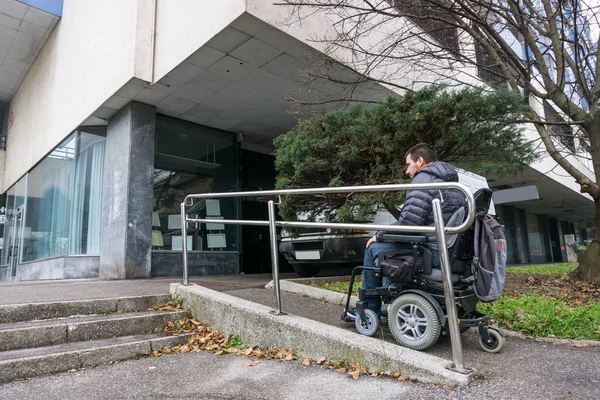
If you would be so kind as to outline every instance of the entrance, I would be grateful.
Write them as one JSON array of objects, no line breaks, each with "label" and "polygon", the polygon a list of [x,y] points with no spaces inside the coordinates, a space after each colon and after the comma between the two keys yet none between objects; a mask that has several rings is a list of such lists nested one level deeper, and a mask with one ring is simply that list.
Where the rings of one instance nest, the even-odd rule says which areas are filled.
[{"label": "entrance", "polygon": [[[272,272],[270,249],[269,228],[266,226],[254,226],[242,225],[242,262],[241,271],[247,274]],[[268,221],[268,211],[266,202],[252,201],[242,201],[242,220],[259,220]]]},{"label": "entrance", "polygon": [[549,218],[548,221],[549,232],[552,258],[553,262],[559,262],[563,261],[561,246],[560,234],[559,233],[558,220],[554,218]]},{"label": "entrance", "polygon": [[7,193],[5,226],[4,233],[1,269],[0,274],[3,280],[10,280],[17,275],[18,264],[21,259],[22,247],[24,231],[25,206],[27,175],[11,187]]},{"label": "entrance", "polygon": [[19,235],[23,228],[23,205],[7,213],[6,218],[2,263],[2,267],[8,269],[7,273],[9,278],[14,278],[17,274],[17,266],[19,262],[19,252],[21,248],[21,235]]}]

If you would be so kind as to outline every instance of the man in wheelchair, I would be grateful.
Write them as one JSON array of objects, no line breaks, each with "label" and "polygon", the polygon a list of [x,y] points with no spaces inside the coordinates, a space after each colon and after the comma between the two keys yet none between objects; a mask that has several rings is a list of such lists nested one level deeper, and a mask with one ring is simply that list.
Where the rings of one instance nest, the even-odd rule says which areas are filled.
[{"label": "man in wheelchair", "polygon": [[[445,225],[452,223],[456,226],[462,222],[466,200],[460,191],[452,190],[428,190],[420,191],[414,190],[408,192],[399,219],[393,224],[397,225],[432,226],[434,222],[432,203],[433,199],[438,198],[442,200],[442,211]],[[405,155],[407,168],[406,172],[412,179],[411,183],[416,184],[451,182],[458,182],[458,172],[449,164],[438,160],[435,152],[428,144],[420,143],[409,149]],[[395,249],[412,249],[412,243],[385,242],[384,238],[385,232],[379,232],[367,242],[363,266],[368,267],[373,267],[380,252]],[[362,289],[372,289],[383,286],[388,286],[389,281],[370,270],[362,270]],[[423,248],[431,262],[433,268],[439,268],[440,264],[436,238],[435,234],[425,236],[426,244]],[[381,300],[377,297],[368,299],[368,308],[380,315]],[[462,218],[458,214],[454,216],[459,210],[463,210]],[[459,222],[450,221],[453,216]]]},{"label": "man in wheelchair", "polygon": [[[354,269],[350,283],[347,300],[342,319],[348,322],[354,321],[359,334],[374,336],[379,326],[380,317],[387,317],[389,328],[397,342],[401,345],[415,350],[424,350],[436,343],[440,335],[448,333],[446,305],[436,236],[432,234],[402,235],[379,232],[367,242],[363,265]],[[478,300],[472,288],[473,274],[471,269],[474,245],[474,225],[465,232],[447,237],[452,280],[461,333],[473,327],[479,328],[479,343],[484,352],[499,352],[505,343],[501,330],[489,327],[490,317],[475,310]],[[444,226],[458,226],[465,220],[466,199],[459,190],[435,190],[417,191],[408,191],[400,217],[395,224],[421,226],[434,224],[432,201],[436,198],[441,199]],[[413,178],[412,183],[458,182],[458,172],[447,163],[437,161],[434,150],[427,144],[419,144],[406,151],[407,173]],[[491,189],[481,189],[474,194],[476,218],[483,218],[487,213],[491,199]],[[350,297],[355,277],[362,270],[362,283],[358,301],[353,312],[349,310]]]}]

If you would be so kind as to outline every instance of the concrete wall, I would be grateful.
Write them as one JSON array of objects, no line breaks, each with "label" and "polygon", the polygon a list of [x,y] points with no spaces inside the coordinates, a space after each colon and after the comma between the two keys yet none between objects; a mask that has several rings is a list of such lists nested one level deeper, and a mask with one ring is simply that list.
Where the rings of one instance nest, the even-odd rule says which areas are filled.
[{"label": "concrete wall", "polygon": [[[552,158],[546,154],[541,160],[531,165],[532,167],[561,184],[591,201],[593,199],[589,195],[580,193],[580,185],[577,184],[574,178],[569,175],[562,167],[558,166]],[[569,154],[566,159],[575,167],[593,181],[596,180],[593,172],[587,166],[582,163],[580,158]],[[539,135],[533,124],[527,124],[524,135],[532,140],[539,139]],[[531,106],[539,115],[544,116],[543,103],[538,99],[531,96]],[[557,149],[561,150],[562,148],[560,144],[556,144]]]},{"label": "concrete wall", "polygon": [[[299,9],[300,19],[291,7],[276,5],[276,2],[259,0],[247,0],[247,12],[327,55],[343,63],[352,69],[362,73],[368,70],[368,75],[373,78],[398,85],[400,87],[388,86],[392,90],[399,93],[404,92],[399,87],[417,89],[432,83],[452,83],[461,82],[474,85],[479,82],[475,70],[471,67],[460,68],[455,64],[450,77],[448,63],[438,59],[431,59],[426,68],[408,64],[383,62],[375,68],[363,60],[364,55],[355,53],[348,48],[329,48],[328,39],[336,38],[337,34],[334,24],[338,24],[341,19],[339,12],[326,12],[321,10],[315,14],[313,9],[306,7]],[[362,48],[372,49],[376,53],[393,44],[396,40],[395,35],[399,28],[408,33],[409,29],[419,30],[412,22],[375,16],[364,23],[360,31],[367,31],[367,28],[372,28],[358,40]],[[426,46],[418,39],[403,43],[401,48],[405,51],[415,51],[420,48],[426,50]],[[419,64],[428,63],[426,56],[419,56]],[[350,0],[360,7],[365,6],[361,0]],[[349,14],[356,14],[353,10]]]},{"label": "concrete wall", "polygon": [[29,280],[52,279],[68,279],[97,278],[99,274],[99,256],[67,256],[18,264],[15,280]]},{"label": "concrete wall", "polygon": [[154,82],[159,80],[213,37],[244,12],[246,7],[246,0],[225,0],[208,2],[195,0],[157,0],[155,49]]},{"label": "concrete wall", "polygon": [[42,158],[124,84],[133,77],[136,70],[143,76],[149,76],[150,66],[139,60],[151,60],[143,55],[143,51],[136,53],[136,43],[140,46],[152,37],[145,35],[137,38],[138,20],[143,27],[149,26],[147,13],[142,12],[153,5],[146,0],[65,0],[62,19],[44,47],[12,101],[10,111],[15,120],[9,128],[6,159],[0,192],[4,192],[37,162]]}]

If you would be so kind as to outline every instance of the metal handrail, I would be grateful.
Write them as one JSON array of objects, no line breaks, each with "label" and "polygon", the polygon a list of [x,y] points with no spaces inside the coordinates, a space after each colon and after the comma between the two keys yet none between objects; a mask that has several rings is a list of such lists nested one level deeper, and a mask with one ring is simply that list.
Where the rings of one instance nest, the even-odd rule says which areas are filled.
[{"label": "metal handrail", "polygon": [[[445,227],[444,232],[451,234],[463,232],[473,223],[475,218],[474,207],[474,199],[472,193],[465,185],[453,182],[447,183],[423,184],[402,184],[355,186],[281,190],[238,192],[212,193],[187,195],[181,205],[192,206],[194,199],[202,199],[222,197],[224,198],[250,196],[269,196],[292,195],[323,194],[349,193],[397,191],[459,189],[466,195],[468,208],[467,215],[467,220],[457,227]],[[362,229],[367,226],[374,230],[383,230],[394,232],[435,233],[435,226],[413,226],[407,227],[399,225],[381,225],[361,223],[350,224],[346,223],[329,223],[278,221],[276,226],[289,227],[304,227],[346,229]],[[188,219],[192,222],[268,226],[268,221],[260,221],[197,219]]]},{"label": "metal handrail", "polygon": [[[317,228],[381,230],[390,232],[435,233],[437,237],[444,290],[447,309],[454,363],[453,369],[459,372],[466,373],[471,371],[464,367],[462,349],[452,282],[449,258],[446,243],[446,234],[456,234],[466,231],[473,223],[475,219],[475,202],[472,192],[464,185],[454,182],[445,183],[374,185],[280,190],[194,194],[186,196],[180,206],[181,218],[183,265],[183,285],[189,285],[189,278],[187,246],[187,223],[207,223],[264,226],[269,226],[273,280],[276,304],[276,308],[272,313],[276,315],[284,314],[281,310],[281,300],[279,282],[279,269],[276,226],[287,227],[308,227]],[[440,199],[434,199],[432,203],[434,218],[434,226],[426,226],[382,225],[365,223],[333,223],[289,221],[275,221],[275,204],[273,200],[268,201],[269,221],[210,219],[193,219],[187,217],[186,208],[193,205],[195,199],[225,198],[251,196],[269,196],[348,193],[420,190],[445,190],[447,189],[458,189],[464,193],[467,201],[467,218],[463,223],[455,227],[448,227],[444,226]]]}]

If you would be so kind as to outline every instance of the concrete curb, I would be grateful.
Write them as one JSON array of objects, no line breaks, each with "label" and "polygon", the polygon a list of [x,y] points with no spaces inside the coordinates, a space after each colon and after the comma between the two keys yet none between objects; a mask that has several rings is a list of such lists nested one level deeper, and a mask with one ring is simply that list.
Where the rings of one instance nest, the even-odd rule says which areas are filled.
[{"label": "concrete curb", "polygon": [[521,339],[526,340],[530,340],[538,342],[547,343],[557,345],[566,345],[574,347],[600,347],[600,341],[588,340],[563,339],[546,337],[538,338],[528,335],[523,334],[519,332],[507,330],[503,328],[502,329],[504,332],[506,337],[512,337]]},{"label": "concrete curb", "polygon": [[266,347],[293,348],[298,355],[315,359],[325,356],[330,360],[335,361],[345,360],[351,362],[357,362],[373,370],[398,371],[407,378],[429,383],[464,386],[470,383],[474,374],[465,375],[449,370],[452,362],[429,354],[415,351],[380,340],[364,336],[298,316],[286,315],[276,316],[270,313],[270,308],[196,285],[184,286],[180,284],[171,284],[171,294],[184,300],[184,307],[190,310],[194,317],[226,334],[233,333],[237,335],[248,345]]},{"label": "concrete curb", "polygon": [[149,307],[167,303],[170,299],[170,295],[154,295],[150,296],[135,296],[115,298],[65,301],[40,303],[14,304],[0,305],[0,324],[6,323],[65,317],[76,315],[83,315],[96,314],[107,311],[128,312],[144,311]]},{"label": "concrete curb", "polygon": [[191,334],[181,334],[177,336],[137,338],[123,343],[114,343],[104,340],[102,345],[92,342],[88,342],[88,348],[37,355],[25,356],[0,361],[0,383],[8,382],[16,379],[29,378],[68,371],[86,366],[99,365],[111,361],[119,361],[129,359],[133,357],[149,354],[153,351],[183,343],[187,341]]},{"label": "concrete curb", "polygon": [[[288,280],[280,280],[280,289],[283,291],[295,293],[325,301],[329,303],[345,306],[347,297],[347,295],[342,293],[327,290]],[[350,296],[350,307],[353,308],[358,300],[358,296]],[[273,288],[273,281],[271,281],[264,287]]]}]

